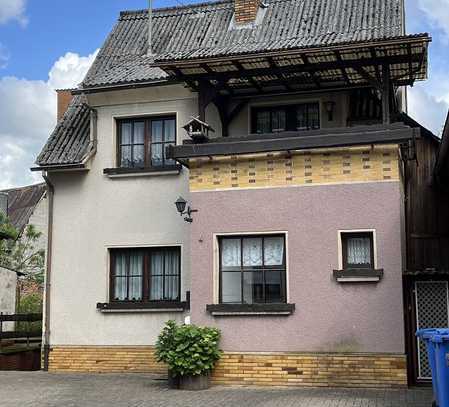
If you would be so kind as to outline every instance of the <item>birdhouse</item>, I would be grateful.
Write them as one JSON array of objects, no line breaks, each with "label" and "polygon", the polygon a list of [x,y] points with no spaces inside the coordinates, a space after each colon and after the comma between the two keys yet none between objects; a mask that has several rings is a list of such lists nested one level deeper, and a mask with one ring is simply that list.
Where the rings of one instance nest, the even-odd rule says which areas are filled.
[{"label": "birdhouse", "polygon": [[215,132],[215,130],[208,124],[198,119],[199,118],[192,117],[192,119],[185,125],[183,127],[186,131],[189,137],[196,143],[203,143],[208,141],[210,137],[209,136],[209,132]]}]

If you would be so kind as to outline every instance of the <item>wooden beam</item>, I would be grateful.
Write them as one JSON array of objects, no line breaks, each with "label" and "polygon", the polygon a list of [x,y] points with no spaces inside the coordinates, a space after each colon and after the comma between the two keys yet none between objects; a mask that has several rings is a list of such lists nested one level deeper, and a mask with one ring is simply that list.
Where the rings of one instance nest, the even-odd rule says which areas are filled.
[{"label": "wooden beam", "polygon": [[391,89],[390,82],[390,71],[388,65],[383,65],[382,68],[382,106],[383,124],[389,124],[391,120],[390,115],[390,93]]},{"label": "wooden beam", "polygon": [[[262,93],[262,88],[256,80],[251,76],[247,78],[251,83],[258,91]],[[241,64],[241,63],[237,61],[233,61],[233,65],[237,68],[239,72],[244,72],[245,70],[245,69]]]},{"label": "wooden beam", "polygon": [[356,67],[355,69],[370,85],[379,90],[382,91],[382,83],[378,81],[377,80],[377,79],[367,72],[364,67]]},{"label": "wooden beam", "polygon": [[[316,73],[316,71],[308,71],[309,74],[316,86],[319,90],[321,87],[321,85]],[[304,66],[309,67],[312,65],[309,60],[307,55],[305,54],[301,54],[300,56],[304,63]]]},{"label": "wooden beam", "polygon": [[286,79],[285,76],[279,68],[279,67],[274,61],[272,57],[268,57],[267,60],[271,68],[287,90],[291,90],[292,89],[290,85]]},{"label": "wooden beam", "polygon": [[[356,69],[362,67],[376,66],[390,64],[408,64],[410,59],[413,62],[422,62],[422,55],[400,55],[393,57],[389,57],[367,58],[355,61],[329,61],[317,63],[311,63],[308,65],[294,65],[278,67],[279,71],[285,74],[303,72],[313,72],[323,70],[330,70],[348,68]],[[219,80],[227,80],[235,78],[248,78],[256,76],[274,75],[273,68],[257,68],[245,69],[240,65],[243,70],[222,72],[206,73],[184,74],[180,71],[179,77],[173,67],[169,68],[174,71],[180,80]]]},{"label": "wooden beam", "polygon": [[[343,77],[348,85],[350,85],[350,80],[345,67],[341,67],[340,69]],[[341,54],[338,50],[336,53],[337,61],[341,64],[343,64],[343,60],[342,59]]]},{"label": "wooden beam", "polygon": [[200,121],[205,121],[205,114],[206,108],[217,96],[217,90],[207,81],[199,81],[198,92],[198,112]]}]

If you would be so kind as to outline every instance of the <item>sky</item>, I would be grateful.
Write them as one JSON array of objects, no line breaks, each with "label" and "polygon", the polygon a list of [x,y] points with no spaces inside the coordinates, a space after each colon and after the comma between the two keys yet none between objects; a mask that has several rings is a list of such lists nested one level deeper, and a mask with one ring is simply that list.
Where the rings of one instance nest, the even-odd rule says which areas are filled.
[{"label": "sky", "polygon": [[[39,0],[0,0],[0,190],[42,181],[39,173],[30,172],[37,155],[56,124],[56,89],[73,87],[80,83],[117,18],[121,10],[147,8],[147,0],[79,0],[75,1]],[[436,134],[440,136],[449,105],[449,0],[405,0],[407,33],[429,32],[433,39],[430,49],[430,68],[429,79],[409,89],[409,114]],[[163,7],[192,2],[192,0],[153,0],[153,7]]]}]

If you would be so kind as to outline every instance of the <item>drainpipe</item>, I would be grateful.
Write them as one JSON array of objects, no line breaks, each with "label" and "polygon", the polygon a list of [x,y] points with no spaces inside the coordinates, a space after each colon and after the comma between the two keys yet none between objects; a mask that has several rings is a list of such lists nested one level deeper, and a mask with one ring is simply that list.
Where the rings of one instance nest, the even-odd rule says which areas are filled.
[{"label": "drainpipe", "polygon": [[47,249],[45,284],[45,294],[44,317],[44,335],[43,340],[44,362],[44,371],[48,371],[49,364],[50,342],[50,301],[51,277],[52,255],[52,242],[53,220],[54,192],[54,187],[48,177],[48,173],[43,171],[43,177],[47,185],[48,201],[48,226]]}]

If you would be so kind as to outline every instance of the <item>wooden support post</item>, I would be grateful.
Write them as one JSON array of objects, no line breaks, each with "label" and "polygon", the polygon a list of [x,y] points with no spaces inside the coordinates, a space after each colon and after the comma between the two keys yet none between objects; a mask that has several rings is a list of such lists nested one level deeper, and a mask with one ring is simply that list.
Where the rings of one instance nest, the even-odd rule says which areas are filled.
[{"label": "wooden support post", "polygon": [[217,96],[217,92],[214,88],[209,82],[205,81],[199,81],[198,92],[198,109],[199,119],[204,122],[206,121],[206,108]]},{"label": "wooden support post", "polygon": [[382,68],[382,106],[383,124],[390,124],[391,119],[390,116],[390,93],[391,89],[390,84],[390,70],[388,65],[383,65]]}]

